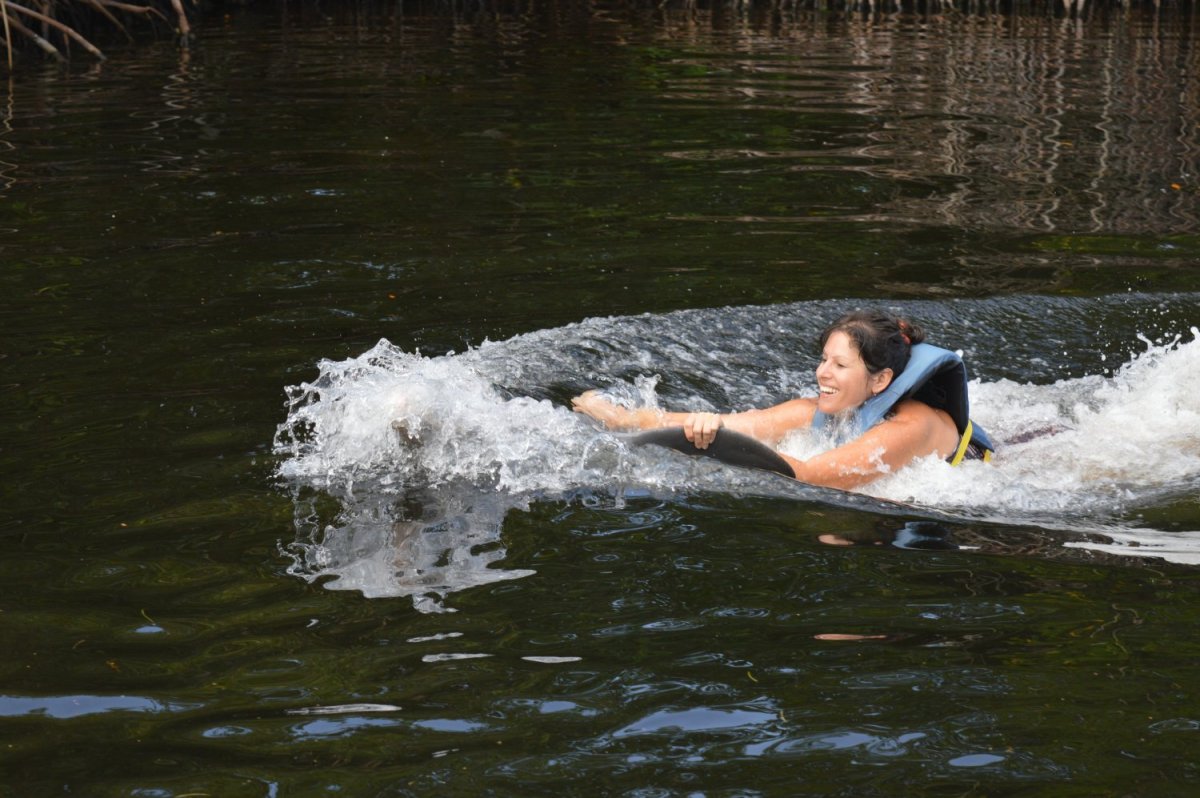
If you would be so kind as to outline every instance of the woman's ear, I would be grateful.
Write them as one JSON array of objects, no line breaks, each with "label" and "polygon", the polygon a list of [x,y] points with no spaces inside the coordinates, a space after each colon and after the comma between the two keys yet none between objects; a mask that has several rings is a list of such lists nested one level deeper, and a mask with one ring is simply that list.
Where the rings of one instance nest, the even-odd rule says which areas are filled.
[{"label": "woman's ear", "polygon": [[893,377],[893,371],[889,368],[885,368],[870,376],[869,385],[872,395],[876,395],[887,389],[891,382]]}]

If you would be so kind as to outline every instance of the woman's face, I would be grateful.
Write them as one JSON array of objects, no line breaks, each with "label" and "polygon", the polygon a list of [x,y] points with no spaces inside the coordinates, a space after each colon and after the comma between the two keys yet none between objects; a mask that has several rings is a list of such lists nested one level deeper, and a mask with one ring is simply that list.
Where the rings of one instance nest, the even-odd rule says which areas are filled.
[{"label": "woman's face", "polygon": [[844,331],[834,331],[827,340],[816,373],[819,390],[817,407],[821,412],[832,415],[856,408],[887,385],[891,377],[891,369],[886,369],[875,375],[870,374],[860,354],[850,338]]}]

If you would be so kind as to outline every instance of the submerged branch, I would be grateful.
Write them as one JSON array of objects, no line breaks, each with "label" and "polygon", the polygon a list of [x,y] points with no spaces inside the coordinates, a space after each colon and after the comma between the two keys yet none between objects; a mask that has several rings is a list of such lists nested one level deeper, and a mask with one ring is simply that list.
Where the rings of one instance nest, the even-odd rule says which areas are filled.
[{"label": "submerged branch", "polygon": [[165,21],[167,18],[165,14],[158,9],[152,6],[135,5],[114,0],[86,0],[91,4],[96,6],[116,9],[127,13],[145,16],[148,15],[157,17]]},{"label": "submerged branch", "polygon": [[6,47],[8,67],[11,74],[13,64],[13,56],[11,32],[11,28],[7,10],[7,5],[1,0],[0,1],[0,13],[2,13],[3,19],[4,35]]},{"label": "submerged branch", "polygon": [[[29,43],[56,60],[65,62],[70,43],[75,42],[96,59],[104,61],[104,53],[80,32],[79,11],[85,10],[108,23],[129,37],[129,30],[114,12],[141,17],[156,17],[166,21],[166,15],[155,6],[124,2],[120,0],[73,0],[63,3],[25,3],[12,0],[0,0],[0,13],[4,26],[4,42],[9,69],[13,68],[14,54],[22,42]],[[170,0],[172,7],[181,17],[180,31],[190,30],[181,0]],[[17,18],[18,14],[36,23],[41,32],[36,31]],[[70,16],[70,22],[63,20]]]},{"label": "submerged branch", "polygon": [[190,40],[191,34],[190,25],[183,7],[182,0],[170,0],[173,9],[176,13],[178,22],[178,31],[182,42],[186,47]]},{"label": "submerged branch", "polygon": [[28,16],[61,33],[68,38],[77,42],[96,58],[103,60],[104,56],[102,52],[72,27],[49,16],[9,0],[1,0],[6,8]]},{"label": "submerged branch", "polygon": [[[61,62],[66,60],[65,56],[51,43],[35,32],[28,28],[18,20],[7,15],[7,8],[9,4],[4,0],[0,0],[0,4],[5,5],[5,21],[11,28],[24,36],[50,56]],[[11,64],[12,55],[11,42],[9,42],[9,59]]]}]

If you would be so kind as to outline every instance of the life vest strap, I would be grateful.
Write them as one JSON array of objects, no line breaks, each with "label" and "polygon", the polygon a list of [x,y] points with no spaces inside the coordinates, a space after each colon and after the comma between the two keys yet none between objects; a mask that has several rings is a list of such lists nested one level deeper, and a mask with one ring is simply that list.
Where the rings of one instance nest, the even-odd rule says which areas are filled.
[{"label": "life vest strap", "polygon": [[973,432],[973,425],[970,419],[968,419],[963,433],[956,451],[950,461],[950,466],[957,466],[962,462],[970,445]]},{"label": "life vest strap", "polygon": [[[966,426],[954,455],[949,460],[950,466],[958,466],[971,453],[972,439],[974,432],[973,424],[968,418]],[[976,456],[971,459],[981,459],[985,462],[990,462],[992,455],[992,450],[981,444],[977,444]]]}]

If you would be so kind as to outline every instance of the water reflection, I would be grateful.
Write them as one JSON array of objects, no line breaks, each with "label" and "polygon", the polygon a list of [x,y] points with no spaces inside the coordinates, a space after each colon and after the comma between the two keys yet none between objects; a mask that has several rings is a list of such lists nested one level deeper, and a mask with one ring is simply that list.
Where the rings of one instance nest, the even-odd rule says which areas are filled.
[{"label": "water reflection", "polygon": [[[0,152],[12,154],[16,148],[10,139],[13,133],[14,96],[11,75],[5,89],[3,100],[3,111],[0,115]],[[16,180],[15,173],[17,169],[16,164],[4,159],[0,159],[0,196],[3,196]]]},{"label": "water reflection", "polygon": [[1113,565],[1129,564],[1129,557],[1161,558],[1179,564],[1200,564],[1200,533],[1145,534],[1114,528],[1085,532],[1070,530],[1049,531],[1032,527],[1009,526],[1001,527],[923,520],[881,519],[874,524],[847,531],[818,535],[818,541],[826,545],[891,548],[913,551],[967,551],[1006,556],[1034,556],[1046,559],[1079,560]]},{"label": "water reflection", "polygon": [[146,152],[140,159],[143,170],[182,176],[198,174],[204,167],[201,159],[207,154],[204,150],[192,153],[188,147],[181,146],[183,141],[213,142],[221,136],[221,130],[212,122],[222,116],[221,111],[210,106],[212,88],[206,74],[193,68],[190,49],[180,49],[176,66],[168,73],[158,89],[158,103],[130,114],[135,119],[145,121],[143,133],[156,143],[157,152]]},{"label": "water reflection", "polygon": [[[460,147],[477,148],[464,134],[488,130],[508,140],[503,163],[491,165],[501,179],[529,185],[527,154],[587,133],[572,125],[539,123],[537,107],[526,108],[527,121],[513,114],[517,80],[550,66],[559,80],[545,85],[556,97],[587,81],[599,104],[615,109],[589,108],[585,122],[599,136],[624,103],[635,102],[658,118],[653,137],[640,141],[636,124],[624,135],[645,169],[661,159],[703,159],[719,165],[722,174],[752,175],[810,189],[805,173],[831,179],[830,208],[745,205],[738,214],[676,205],[699,219],[756,220],[790,225],[815,219],[943,225],[964,229],[1125,236],[1194,230],[1200,220],[1196,195],[1200,147],[1194,132],[1200,119],[1200,60],[1189,14],[1054,17],[1038,14],[870,14],[833,17],[803,11],[768,15],[692,10],[637,24],[595,8],[554,25],[557,40],[586,34],[605,64],[565,58],[547,43],[543,21],[520,15],[392,16],[347,18],[357,42],[344,48],[345,28],[274,30],[283,43],[264,73],[295,105],[271,110],[325,148],[324,167],[366,176],[400,157],[429,164],[474,159]],[[138,80],[153,78],[154,105],[139,100],[132,116],[146,123],[115,156],[124,165],[130,156],[150,170],[190,174],[218,173],[251,152],[261,130],[229,109],[263,104],[261,78],[233,64],[164,49],[174,59],[152,75],[114,62],[94,69],[86,91],[56,93],[42,113],[85,121],[94,116],[100,93],[135,96]],[[0,140],[11,155],[0,166],[0,191],[11,187],[16,151],[36,159],[29,130],[14,131],[13,119],[29,119],[38,102],[25,95],[18,103],[9,87]],[[319,90],[304,81],[319,68],[330,91],[351,81],[363,90],[341,97],[342,110],[319,120],[301,113],[320,100]],[[1111,241],[1032,238],[1030,252],[1111,252]],[[268,143],[291,175],[315,166],[286,136]],[[481,98],[472,86],[482,68],[498,86],[500,104]],[[313,64],[306,56],[327,41],[342,49],[337,60]],[[728,116],[728,127],[690,128],[689,117]],[[551,165],[541,179],[554,178],[562,166]],[[429,104],[432,89],[446,107]],[[72,158],[57,167],[76,172]]]},{"label": "water reflection", "polygon": [[[702,51],[717,35],[700,25],[668,23],[659,34],[663,43],[689,42],[698,52],[673,60],[681,75],[668,80],[664,100],[733,109],[770,123],[770,113],[823,111],[821,147],[813,153],[709,148],[702,157],[726,159],[730,168],[747,173],[814,169],[813,154],[822,152],[824,168],[885,181],[914,181],[930,190],[898,193],[881,203],[891,219],[933,220],[960,228],[1136,234],[1194,229],[1200,217],[1194,199],[1200,167],[1200,145],[1192,134],[1200,120],[1200,105],[1184,99],[1200,95],[1200,64],[1186,16],[1150,17],[1125,27],[1117,21],[1023,15],[932,14],[927,16],[883,15],[846,19],[834,36],[802,14],[765,30],[751,17],[734,17],[720,33],[738,45],[738,56]],[[841,137],[831,137],[830,121],[840,113],[858,117],[868,125],[847,124]],[[1097,27],[1113,26],[1110,36],[1097,36]],[[805,136],[804,126],[787,132]]]},{"label": "water reflection", "polygon": [[326,589],[358,591],[368,598],[411,597],[415,608],[422,612],[455,612],[443,604],[447,595],[473,587],[532,575],[534,570],[499,568],[507,553],[501,539],[502,522],[508,511],[522,502],[512,497],[463,487],[409,496],[403,503],[397,503],[395,495],[375,493],[364,496],[343,496],[336,520],[326,526],[318,520],[317,499],[297,502],[297,541],[288,547],[295,560],[289,571],[311,581],[319,578]]},{"label": "water reflection", "polygon": [[662,734],[718,732],[770,724],[778,719],[778,711],[755,711],[745,708],[724,708],[695,707],[682,710],[667,710],[655,711],[612,733],[614,739],[644,735]]},{"label": "water reflection", "polygon": [[30,697],[24,696],[0,695],[0,718],[31,716],[58,719],[71,719],[96,714],[119,712],[144,713],[157,713],[180,712],[195,708],[197,704],[163,701],[138,695],[101,695],[79,694]]},{"label": "water reflection", "polygon": [[896,528],[891,525],[879,525],[873,530],[873,534],[864,534],[859,531],[846,534],[824,534],[819,537],[820,542],[830,545],[890,545],[897,548],[919,550],[951,550],[960,548],[952,539],[952,534],[949,529],[938,523],[930,521],[910,521]]}]

